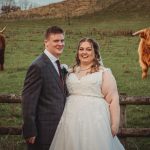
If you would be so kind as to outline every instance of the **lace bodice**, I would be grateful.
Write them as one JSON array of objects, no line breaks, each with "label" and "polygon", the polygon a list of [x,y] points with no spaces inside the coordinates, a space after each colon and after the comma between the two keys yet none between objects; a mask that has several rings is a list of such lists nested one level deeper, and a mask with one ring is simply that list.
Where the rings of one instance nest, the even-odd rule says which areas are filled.
[{"label": "lace bodice", "polygon": [[[110,69],[99,69],[101,71],[86,75],[79,79],[75,73],[68,74],[66,81],[67,87],[71,96],[68,96],[62,116],[54,136],[53,141],[49,150],[93,150],[91,149],[98,150],[125,150],[121,144],[116,136],[113,138],[111,130],[112,121],[114,121],[114,124],[118,124],[119,114],[119,109],[118,112],[115,106],[116,101],[118,104],[117,96],[113,97],[116,92],[116,88],[115,81],[113,77],[111,72],[103,72]],[[109,103],[106,102],[107,93],[114,101],[111,109]],[[106,96],[103,99],[103,93]],[[110,112],[113,107],[113,113]],[[103,92],[102,95],[101,88]],[[112,92],[112,97],[111,95]]]},{"label": "lace bodice", "polygon": [[103,95],[101,91],[102,79],[102,75],[104,70],[109,70],[107,69],[103,69],[102,71],[102,68],[100,71],[90,74],[86,74],[88,75],[84,76],[79,79],[75,73],[70,73],[67,78],[66,82],[68,90],[70,95],[84,95],[88,96],[103,97]]}]

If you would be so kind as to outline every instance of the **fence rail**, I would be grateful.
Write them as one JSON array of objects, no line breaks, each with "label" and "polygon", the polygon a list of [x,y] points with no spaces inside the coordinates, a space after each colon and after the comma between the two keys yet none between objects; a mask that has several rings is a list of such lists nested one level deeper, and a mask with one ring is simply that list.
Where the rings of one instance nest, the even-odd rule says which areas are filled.
[{"label": "fence rail", "polygon": [[[119,132],[117,136],[125,138],[128,137],[150,137],[150,128],[120,128]],[[1,125],[0,130],[0,135],[20,135],[22,134],[22,130],[21,127],[2,127]]]},{"label": "fence rail", "polygon": [[[132,96],[120,95],[120,103],[121,107],[120,120],[120,129],[118,135],[120,137],[126,138],[127,137],[150,137],[150,128],[126,128],[126,106],[129,105],[150,105],[150,97],[138,96]],[[0,102],[1,104],[8,103],[21,103],[21,96],[18,96],[14,94],[9,94],[11,95],[0,95]],[[20,135],[22,132],[21,127],[4,127],[0,126],[0,135],[8,135],[6,134],[13,135]]]},{"label": "fence rail", "polygon": [[[120,104],[123,105],[150,105],[150,97],[142,96],[132,96],[120,95]],[[4,95],[0,95],[0,103],[21,103],[21,96],[20,96],[13,94],[8,94],[10,95],[5,94]]]},{"label": "fence rail", "polygon": [[21,96],[19,96],[14,94],[10,94],[8,95],[0,95],[0,103],[21,103]]}]

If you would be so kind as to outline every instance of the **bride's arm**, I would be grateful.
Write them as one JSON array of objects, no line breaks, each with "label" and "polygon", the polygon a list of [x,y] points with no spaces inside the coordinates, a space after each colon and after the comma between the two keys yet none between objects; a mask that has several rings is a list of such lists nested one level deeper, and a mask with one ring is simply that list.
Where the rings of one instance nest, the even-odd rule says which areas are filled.
[{"label": "bride's arm", "polygon": [[106,101],[110,104],[110,111],[111,123],[111,127],[113,136],[115,136],[117,133],[119,128],[120,116],[120,109],[119,100],[119,96],[117,88],[116,81],[114,77],[110,71],[108,70],[106,71],[104,71],[103,74],[102,88],[102,92]]}]

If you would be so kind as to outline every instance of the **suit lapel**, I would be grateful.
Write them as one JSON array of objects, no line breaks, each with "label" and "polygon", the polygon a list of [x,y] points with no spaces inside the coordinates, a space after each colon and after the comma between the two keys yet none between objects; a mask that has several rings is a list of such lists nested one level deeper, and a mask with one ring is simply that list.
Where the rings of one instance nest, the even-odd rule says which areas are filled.
[{"label": "suit lapel", "polygon": [[43,53],[43,57],[45,62],[47,62],[45,63],[49,65],[48,66],[50,70],[50,71],[54,77],[56,81],[56,82],[59,86],[63,93],[64,93],[64,88],[63,84],[62,84],[58,74],[54,66],[50,60],[45,53]]}]

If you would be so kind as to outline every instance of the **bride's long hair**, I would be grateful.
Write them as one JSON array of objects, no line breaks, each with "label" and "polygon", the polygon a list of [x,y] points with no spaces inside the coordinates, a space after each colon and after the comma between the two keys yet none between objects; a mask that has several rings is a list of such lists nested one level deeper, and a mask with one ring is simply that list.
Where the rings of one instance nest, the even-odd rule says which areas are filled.
[{"label": "bride's long hair", "polygon": [[80,45],[84,42],[89,42],[92,46],[94,50],[95,56],[94,60],[93,61],[93,65],[91,67],[90,73],[93,73],[99,71],[100,66],[104,66],[103,65],[99,51],[100,47],[99,49],[99,45],[94,39],[88,38],[84,38],[80,40],[78,46],[77,45],[77,50],[75,60],[76,61],[72,68],[72,72],[75,72],[76,71],[76,67],[80,66],[80,61],[78,53],[79,51]]}]

